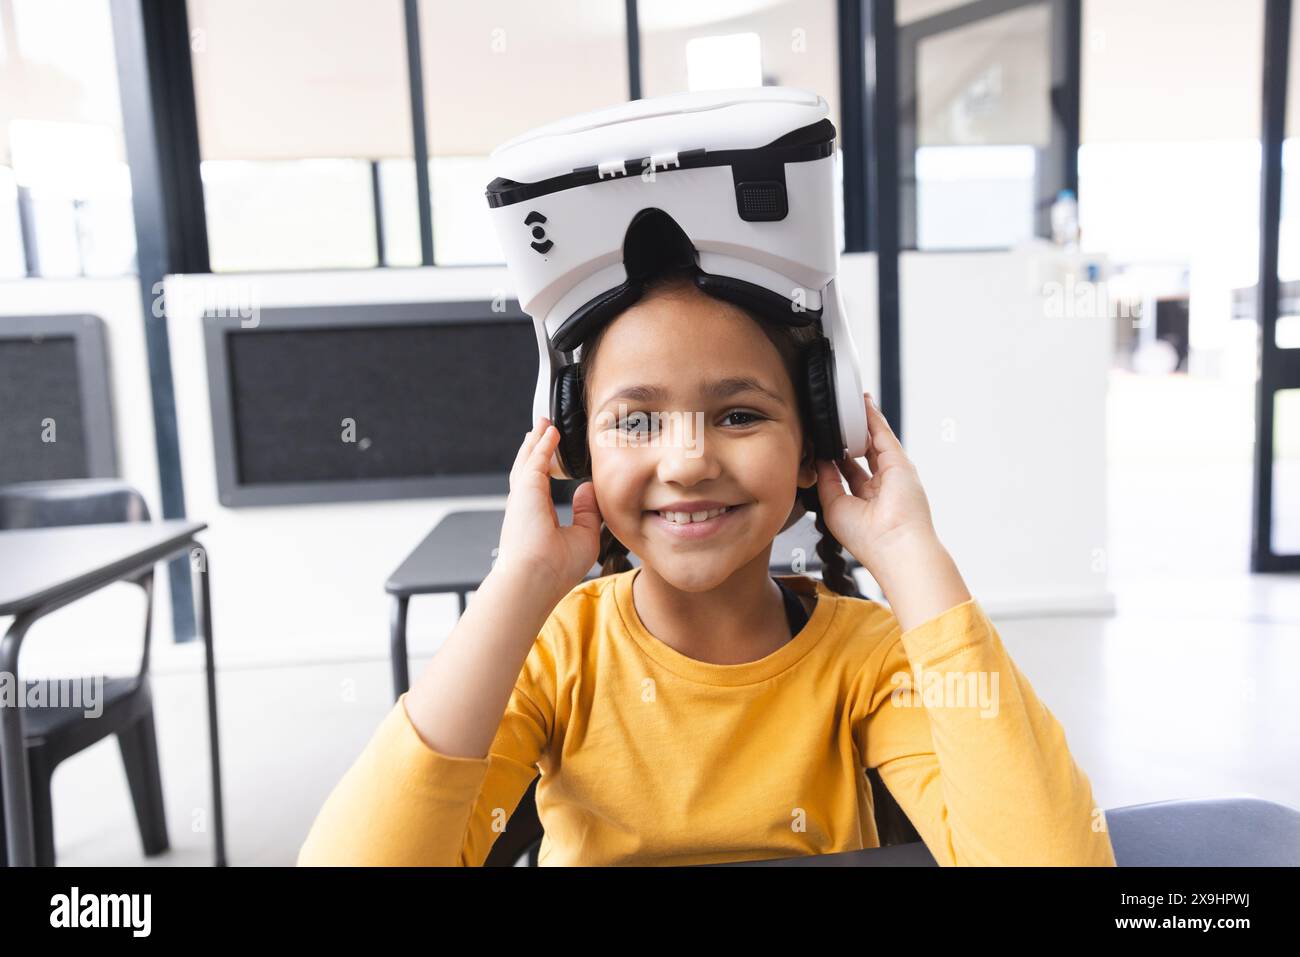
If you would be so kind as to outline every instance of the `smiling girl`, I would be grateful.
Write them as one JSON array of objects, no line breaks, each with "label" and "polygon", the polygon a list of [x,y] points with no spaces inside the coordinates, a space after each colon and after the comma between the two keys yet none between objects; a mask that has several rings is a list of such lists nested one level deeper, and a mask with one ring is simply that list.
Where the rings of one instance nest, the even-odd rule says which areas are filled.
[{"label": "smiling girl", "polygon": [[[941,865],[1115,865],[1113,851],[1088,779],[1072,759],[1061,724],[1036,696],[939,540],[917,472],[874,402],[864,395],[871,439],[865,462],[815,460],[798,363],[810,329],[781,326],[697,290],[685,274],[667,272],[584,345],[580,357],[592,478],[574,492],[572,526],[560,526],[551,501],[548,467],[560,437],[544,417],[524,437],[513,465],[497,561],[449,637],[326,800],[299,854],[299,864],[480,865],[535,776],[544,865],[693,864],[818,854],[879,846],[869,769],[873,769]],[[803,513],[805,503],[817,513],[823,579],[769,574],[773,539]],[[841,549],[855,557],[881,586],[888,606],[859,597]],[[642,427],[651,414],[704,426],[688,443],[681,426],[646,442]],[[599,558],[603,577],[582,581]]]}]

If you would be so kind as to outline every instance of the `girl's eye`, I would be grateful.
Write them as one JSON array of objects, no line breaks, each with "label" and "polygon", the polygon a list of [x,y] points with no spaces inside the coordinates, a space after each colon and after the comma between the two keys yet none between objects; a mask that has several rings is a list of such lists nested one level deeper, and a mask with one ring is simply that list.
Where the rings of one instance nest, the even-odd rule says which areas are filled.
[{"label": "girl's eye", "polygon": [[638,432],[645,431],[649,426],[649,416],[642,412],[635,412],[617,421],[617,426],[620,431],[633,431]]},{"label": "girl's eye", "polygon": [[[639,434],[647,432],[651,427],[651,416],[641,410],[627,415],[617,420],[616,427],[619,431]],[[758,413],[745,410],[734,410],[724,415],[723,421],[733,420],[739,417],[740,421],[733,421],[734,427],[742,427],[751,425],[766,418]]]},{"label": "girl's eye", "polygon": [[744,421],[737,423],[740,426],[746,426],[762,420],[762,416],[755,413],[743,410],[735,410],[728,413],[724,416],[724,421],[737,416],[746,418],[750,421]]}]

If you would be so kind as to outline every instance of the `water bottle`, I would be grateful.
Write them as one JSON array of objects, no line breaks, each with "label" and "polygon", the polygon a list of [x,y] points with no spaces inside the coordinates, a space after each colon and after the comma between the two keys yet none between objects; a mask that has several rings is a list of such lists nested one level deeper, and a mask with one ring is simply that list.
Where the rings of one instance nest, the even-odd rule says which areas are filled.
[{"label": "water bottle", "polygon": [[1078,248],[1080,229],[1078,221],[1078,206],[1074,191],[1070,189],[1062,189],[1058,193],[1050,211],[1051,228],[1053,241],[1058,245],[1071,250]]}]

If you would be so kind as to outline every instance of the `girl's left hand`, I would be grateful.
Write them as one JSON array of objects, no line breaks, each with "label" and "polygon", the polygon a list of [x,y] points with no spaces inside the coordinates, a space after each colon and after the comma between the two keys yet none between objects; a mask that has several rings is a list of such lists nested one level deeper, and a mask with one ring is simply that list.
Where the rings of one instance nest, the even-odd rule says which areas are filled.
[{"label": "girl's left hand", "polygon": [[[928,501],[916,470],[885,417],[865,393],[869,435],[866,458],[870,474],[855,459],[846,457],[834,463],[823,459],[817,460],[818,492],[826,525],[835,538],[874,576],[891,549],[936,538]],[[844,490],[840,476],[847,481],[851,494]]]}]

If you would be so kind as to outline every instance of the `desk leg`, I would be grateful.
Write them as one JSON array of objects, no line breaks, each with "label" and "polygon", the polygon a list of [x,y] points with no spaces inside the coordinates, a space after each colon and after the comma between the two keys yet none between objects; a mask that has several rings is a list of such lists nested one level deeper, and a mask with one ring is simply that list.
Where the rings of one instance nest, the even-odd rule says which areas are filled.
[{"label": "desk leg", "polygon": [[224,832],[224,821],[219,754],[217,706],[210,591],[210,559],[205,547],[200,543],[194,542],[189,552],[195,604],[196,625],[204,642],[212,784],[214,843],[214,866],[221,867],[227,866]]},{"label": "desk leg", "polygon": [[[26,757],[21,708],[15,698],[15,707],[0,706],[0,751],[3,755],[2,777],[8,864],[12,866],[35,866],[34,823],[32,815],[29,768]],[[15,696],[25,696],[25,686],[19,679],[17,666],[20,645],[30,624],[39,616],[39,611],[18,616],[12,624],[0,645],[0,674],[12,681]]]},{"label": "desk leg", "polygon": [[406,634],[407,626],[407,615],[409,598],[405,596],[394,596],[390,622],[390,648],[395,700],[410,687]]}]

